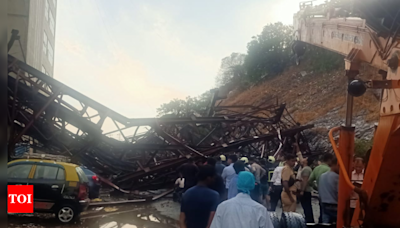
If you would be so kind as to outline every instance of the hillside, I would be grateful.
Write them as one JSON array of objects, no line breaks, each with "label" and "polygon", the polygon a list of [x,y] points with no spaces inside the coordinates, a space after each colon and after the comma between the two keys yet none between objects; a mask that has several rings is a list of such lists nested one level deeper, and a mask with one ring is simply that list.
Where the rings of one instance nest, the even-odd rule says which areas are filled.
[{"label": "hillside", "polygon": [[[346,80],[344,69],[339,69],[331,71],[327,73],[317,73],[307,70],[309,65],[307,61],[297,66],[291,66],[281,74],[243,91],[234,90],[227,99],[223,101],[221,105],[230,105],[241,104],[258,105],[272,98],[278,97],[280,103],[286,103],[288,110],[293,116],[295,120],[302,124],[306,124],[313,123],[316,127],[308,133],[311,137],[311,146],[317,150],[326,149],[330,148],[327,138],[327,133],[330,128],[343,124],[345,119],[346,91]],[[356,136],[361,139],[372,139],[374,123],[378,121],[379,115],[379,97],[380,91],[367,90],[366,94],[354,100],[354,113],[353,122],[356,126]],[[365,64],[360,71],[360,78],[366,80],[378,78],[377,70]]]}]

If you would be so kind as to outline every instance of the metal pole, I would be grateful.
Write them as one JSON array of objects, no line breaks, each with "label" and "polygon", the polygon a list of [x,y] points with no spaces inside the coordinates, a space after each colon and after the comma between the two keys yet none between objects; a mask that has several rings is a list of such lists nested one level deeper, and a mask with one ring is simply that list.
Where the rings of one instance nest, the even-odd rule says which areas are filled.
[{"label": "metal pole", "polygon": [[[353,101],[354,99],[352,95],[351,96],[347,90],[347,96],[346,113],[346,117],[345,126],[347,127],[351,127],[352,125],[353,106]],[[349,70],[345,72],[348,80],[348,85],[352,80],[356,79],[355,78],[359,73],[359,71],[357,70]],[[354,68],[355,68],[359,65],[355,64],[354,63]]]},{"label": "metal pole", "polygon": [[346,117],[345,126],[347,127],[351,127],[352,125],[353,106],[353,100],[354,100],[353,96],[348,93],[347,94],[347,98],[346,113]]}]

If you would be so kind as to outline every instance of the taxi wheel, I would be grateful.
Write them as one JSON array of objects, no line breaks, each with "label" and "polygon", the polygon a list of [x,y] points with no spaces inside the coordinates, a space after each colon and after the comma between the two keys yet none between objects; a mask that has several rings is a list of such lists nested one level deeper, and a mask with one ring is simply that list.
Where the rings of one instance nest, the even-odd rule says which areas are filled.
[{"label": "taxi wheel", "polygon": [[77,216],[78,218],[76,210],[70,205],[63,205],[57,210],[56,214],[56,218],[61,222],[64,223],[68,223],[74,221],[74,220]]},{"label": "taxi wheel", "polygon": [[273,228],[281,228],[280,221],[280,219],[277,213],[275,212],[269,212],[270,217],[273,225]]},{"label": "taxi wheel", "polygon": [[282,213],[281,224],[281,228],[305,228],[307,227],[306,224],[304,217],[300,214],[293,212],[284,212]]}]

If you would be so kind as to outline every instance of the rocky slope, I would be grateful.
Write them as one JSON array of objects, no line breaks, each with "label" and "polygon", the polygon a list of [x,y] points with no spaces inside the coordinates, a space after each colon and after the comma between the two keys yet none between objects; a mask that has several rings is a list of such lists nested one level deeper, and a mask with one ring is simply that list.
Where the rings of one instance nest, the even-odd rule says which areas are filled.
[{"label": "rocky slope", "polygon": [[[309,68],[306,61],[299,66],[292,66],[280,75],[272,79],[267,80],[244,91],[234,90],[229,96],[221,105],[226,105],[245,104],[258,105],[277,96],[280,103],[286,103],[288,110],[293,116],[295,120],[302,124],[314,124],[315,128],[307,132],[311,148],[315,151],[321,151],[331,150],[331,146],[328,141],[328,130],[335,126],[339,126],[344,123],[346,107],[346,90],[347,84],[344,69],[340,69],[326,73],[318,73],[306,70]],[[380,91],[368,90],[365,94],[354,101],[354,113],[353,122],[356,126],[356,137],[360,139],[371,139],[373,135],[374,125],[378,120],[379,116],[379,101]],[[360,72],[359,78],[366,80],[379,78],[377,70],[364,64]]]}]

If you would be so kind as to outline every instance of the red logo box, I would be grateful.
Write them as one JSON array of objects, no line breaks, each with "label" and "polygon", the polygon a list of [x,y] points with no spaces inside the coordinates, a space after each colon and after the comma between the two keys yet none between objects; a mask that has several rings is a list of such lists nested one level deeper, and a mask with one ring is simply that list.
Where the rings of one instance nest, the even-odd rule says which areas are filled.
[{"label": "red logo box", "polygon": [[8,185],[8,213],[33,213],[34,211],[33,194],[34,190],[33,185]]}]

